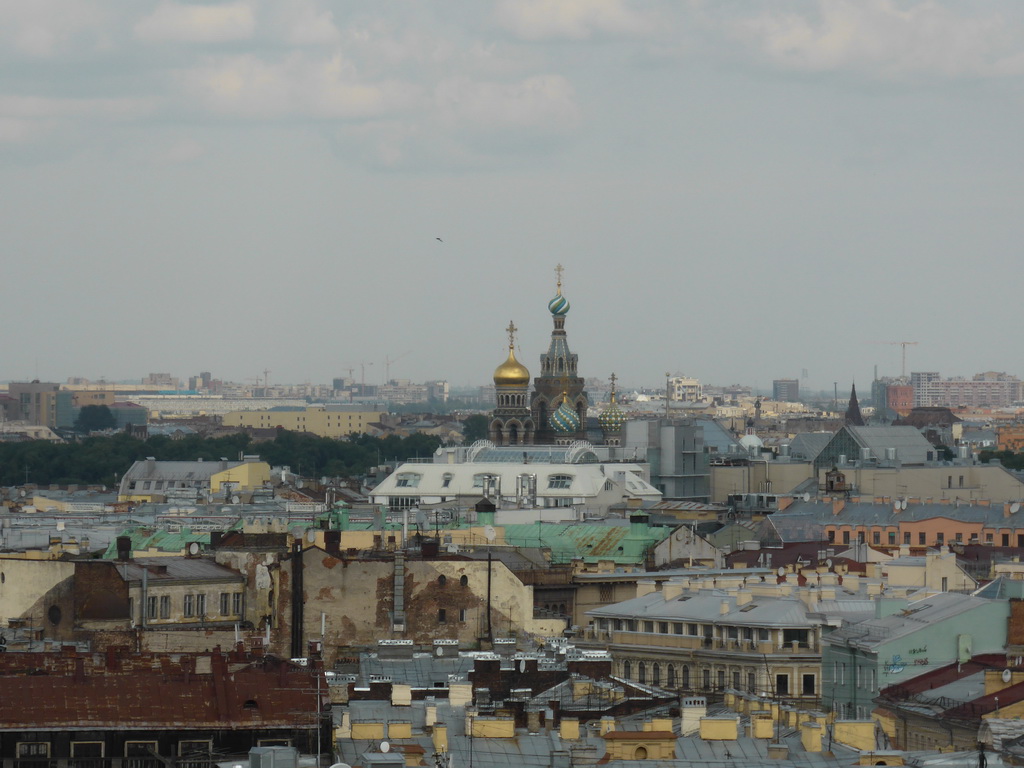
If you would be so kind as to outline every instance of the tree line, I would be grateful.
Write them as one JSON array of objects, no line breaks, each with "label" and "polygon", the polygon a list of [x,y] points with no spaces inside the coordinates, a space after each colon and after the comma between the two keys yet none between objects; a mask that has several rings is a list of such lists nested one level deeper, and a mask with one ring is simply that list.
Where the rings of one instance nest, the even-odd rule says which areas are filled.
[{"label": "tree line", "polygon": [[255,443],[247,434],[240,433],[218,438],[205,438],[195,434],[176,441],[164,436],[154,436],[144,440],[122,433],[111,436],[90,437],[77,442],[59,443],[44,441],[0,443],[0,485],[7,486],[31,483],[40,485],[95,484],[114,486],[135,461],[151,457],[157,460],[212,461],[221,459],[236,460],[242,454],[258,455],[272,466],[289,466],[293,472],[310,477],[357,477],[378,464],[430,457],[442,442],[439,437],[417,434],[407,437],[388,436],[381,438],[364,435],[342,440],[282,430],[274,440]]}]

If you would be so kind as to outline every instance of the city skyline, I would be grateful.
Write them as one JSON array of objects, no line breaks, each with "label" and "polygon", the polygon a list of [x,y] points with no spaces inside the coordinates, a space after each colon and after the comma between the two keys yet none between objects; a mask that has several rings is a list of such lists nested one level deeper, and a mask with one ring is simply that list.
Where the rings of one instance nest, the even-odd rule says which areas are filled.
[{"label": "city skyline", "polygon": [[237,382],[263,374],[324,383],[368,362],[366,382],[380,383],[386,356],[395,360],[390,378],[447,379],[456,386],[484,383],[505,354],[504,326],[514,319],[524,364],[534,371],[548,339],[556,263],[564,263],[568,339],[584,376],[658,384],[666,371],[766,390],[776,378],[800,378],[802,388],[826,390],[901,372],[901,341],[920,342],[907,351],[907,371],[941,371],[945,377],[1002,369],[1024,352],[1024,342],[991,326],[992,309],[1014,305],[1022,156],[1019,144],[1024,8],[1004,0],[982,6],[891,0],[726,4],[565,0],[557,4],[528,0],[431,5],[306,0],[283,7],[263,0],[203,4],[171,1],[88,3],[52,0],[0,8],[0,170],[7,316],[17,329],[0,348],[0,379],[124,378],[168,370],[183,378],[208,369]]}]

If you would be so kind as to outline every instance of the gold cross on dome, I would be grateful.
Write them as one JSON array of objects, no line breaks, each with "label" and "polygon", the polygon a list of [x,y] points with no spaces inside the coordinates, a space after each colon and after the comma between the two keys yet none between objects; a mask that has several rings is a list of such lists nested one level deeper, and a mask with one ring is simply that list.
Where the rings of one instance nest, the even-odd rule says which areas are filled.
[{"label": "gold cross on dome", "polygon": [[618,378],[614,372],[613,372],[610,377],[611,386],[613,393],[615,389],[615,384]]},{"label": "gold cross on dome", "polygon": [[511,321],[506,329],[509,337],[509,344],[510,348],[514,346],[514,334],[518,330],[514,325],[513,321]]},{"label": "gold cross on dome", "polygon": [[564,267],[559,263],[554,270],[557,276],[557,291],[560,295],[561,292],[562,280],[562,275],[564,271]]}]

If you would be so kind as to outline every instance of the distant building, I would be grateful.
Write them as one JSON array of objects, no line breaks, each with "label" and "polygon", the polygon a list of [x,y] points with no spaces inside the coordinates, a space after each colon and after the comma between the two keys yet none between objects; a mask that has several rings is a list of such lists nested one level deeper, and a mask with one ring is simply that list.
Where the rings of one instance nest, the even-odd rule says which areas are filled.
[{"label": "distant building", "polygon": [[17,401],[17,420],[22,420],[34,425],[46,426],[55,429],[69,428],[73,426],[74,419],[73,410],[73,394],[69,391],[62,391],[60,384],[35,380],[31,382],[11,382],[8,386],[8,395]]},{"label": "distant building", "polygon": [[1004,373],[992,371],[976,374],[970,379],[958,378],[942,379],[937,372],[911,373],[911,383],[914,388],[914,405],[918,407],[944,406],[953,408],[962,407],[980,407],[997,408],[1008,407],[1021,399],[1023,382],[1017,377]]},{"label": "distant building", "polygon": [[777,379],[773,381],[773,394],[772,399],[776,401],[787,402],[795,402],[799,401],[799,380],[795,379]]},{"label": "distant building", "polygon": [[648,421],[633,420],[626,422],[622,440],[622,456],[629,456],[631,451],[645,452],[651,469],[651,483],[668,499],[710,502],[710,471],[708,455],[704,449],[704,432],[701,426],[682,419],[657,419]]},{"label": "distant building", "polygon": [[702,398],[702,391],[700,379],[689,377],[672,377],[668,379],[668,387],[669,399],[674,402],[699,402]]},{"label": "distant building", "polygon": [[372,424],[378,424],[386,414],[380,411],[364,411],[322,406],[314,406],[301,409],[279,409],[252,411],[232,411],[224,414],[222,422],[224,426],[241,427],[253,429],[273,429],[278,428],[290,431],[307,432],[324,437],[336,438],[362,434],[369,432]]},{"label": "distant building", "polygon": [[163,502],[169,498],[195,499],[204,495],[223,493],[228,496],[249,493],[264,486],[270,479],[270,467],[257,456],[246,456],[243,461],[157,461],[151,458],[135,462],[122,478],[119,489],[119,501],[152,502]]}]

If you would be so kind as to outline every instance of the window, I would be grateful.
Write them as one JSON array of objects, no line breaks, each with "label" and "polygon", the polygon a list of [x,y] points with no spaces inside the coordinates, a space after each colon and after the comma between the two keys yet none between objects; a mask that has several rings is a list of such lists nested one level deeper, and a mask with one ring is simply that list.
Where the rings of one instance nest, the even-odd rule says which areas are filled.
[{"label": "window", "polygon": [[654,686],[660,686],[660,665],[656,663],[652,665],[652,675],[651,684]]},{"label": "window", "polygon": [[452,473],[445,473],[442,478],[442,487],[445,488],[449,487],[454,477]]},{"label": "window", "polygon": [[755,672],[747,672],[747,691],[752,693],[755,692],[756,682]]},{"label": "window", "polygon": [[717,687],[720,689],[724,689],[725,685],[725,670],[718,670],[716,675],[717,679]]},{"label": "window", "polygon": [[642,661],[638,663],[637,678],[638,682],[642,684],[646,683],[646,664]]},{"label": "window", "polygon": [[959,487],[962,488],[964,487],[964,476],[960,474],[959,479]]},{"label": "window", "polygon": [[687,634],[690,636],[698,636],[698,625],[693,623],[689,623],[691,624],[687,624]]},{"label": "window", "polygon": [[896,544],[896,539],[897,533],[891,530],[888,534],[888,542],[891,546]]},{"label": "window", "polygon": [[944,592],[948,591],[948,577],[943,576],[941,579],[941,591]]},{"label": "window", "polygon": [[178,746],[178,755],[180,759],[177,763],[178,768],[207,768],[211,764],[212,740],[181,740]]},{"label": "window", "polygon": [[926,543],[926,532],[923,531],[918,534],[919,545],[925,545]]},{"label": "window", "polygon": [[627,679],[631,679],[631,663],[628,661],[623,661],[623,677]]},{"label": "window", "polygon": [[242,615],[242,600],[243,596],[240,592],[238,593],[234,593],[232,597],[232,606],[234,615]]},{"label": "window", "polygon": [[803,674],[802,679],[802,696],[814,696],[816,693],[815,674]]},{"label": "window", "polygon": [[438,609],[438,623],[442,624],[446,623],[446,609]]},{"label": "window", "polygon": [[154,619],[158,617],[158,598],[155,596],[149,596],[146,601],[147,609],[147,618]]},{"label": "window", "polygon": [[104,753],[104,743],[101,741],[72,741],[70,745],[71,760],[69,762],[69,766],[76,768],[101,768],[104,763],[103,759]]},{"label": "window", "polygon": [[776,675],[776,694],[782,696],[789,695],[789,674],[781,673]]},{"label": "window", "polygon": [[671,663],[667,667],[667,687],[671,689],[675,687],[675,668]]},{"label": "window", "polygon": [[843,544],[849,544],[850,542],[850,532],[848,531],[843,531],[842,537],[843,541]]},{"label": "window", "polygon": [[684,634],[684,625],[676,621],[673,625],[673,633],[680,636]]},{"label": "window", "polygon": [[396,477],[396,487],[405,488],[417,488],[423,475],[418,473],[406,472],[398,473]]},{"label": "window", "polygon": [[196,614],[201,617],[204,617],[206,614],[206,597],[205,593],[201,593],[196,595]]},{"label": "window", "polygon": [[683,665],[681,672],[681,684],[683,688],[689,688],[690,684],[690,673],[688,665]]},{"label": "window", "polygon": [[170,619],[171,601],[170,596],[165,595],[160,597],[160,619]]},{"label": "window", "polygon": [[230,614],[230,593],[222,592],[219,596],[219,611],[221,616],[225,616]]},{"label": "window", "polygon": [[642,621],[643,630],[641,631],[648,633],[654,633],[654,621]]},{"label": "window", "polygon": [[548,489],[569,489],[573,480],[573,476],[565,474],[554,474],[549,476],[548,483]]},{"label": "window", "polygon": [[463,608],[459,610],[459,621],[465,623],[467,616],[467,609]]},{"label": "window", "polygon": [[669,622],[658,622],[658,632],[661,634],[669,634]]},{"label": "window", "polygon": [[50,742],[35,741],[33,742],[17,742],[17,754],[18,758],[49,758],[50,754]]},{"label": "window", "polygon": [[275,746],[286,747],[292,746],[291,739],[259,739],[258,746],[263,747],[271,747]]},{"label": "window", "polygon": [[156,741],[126,741],[124,747],[125,759],[122,763],[123,768],[156,768],[162,764],[154,756],[158,751],[158,745]]},{"label": "window", "polygon": [[911,532],[905,531],[903,534],[903,544],[907,545],[911,545]]},{"label": "window", "polygon": [[835,539],[835,530],[829,530],[828,533],[828,539],[829,543],[834,543]]},{"label": "window", "polygon": [[955,533],[955,541],[958,542],[962,542],[963,538],[963,533],[959,531]]},{"label": "window", "polygon": [[462,575],[459,580],[460,586],[464,587],[468,586],[468,576],[466,575]]},{"label": "window", "polygon": [[939,545],[942,545],[944,542],[944,533],[940,532],[936,534],[936,540]]},{"label": "window", "polygon": [[985,542],[989,544],[993,543],[993,534],[991,533],[986,533],[985,536]]},{"label": "window", "polygon": [[880,536],[880,531],[873,531],[872,536],[872,543],[877,545],[881,543]]},{"label": "window", "polygon": [[741,674],[739,670],[734,670],[731,676],[732,680],[731,684],[734,689],[739,690],[740,688],[740,678]]},{"label": "window", "polygon": [[726,629],[726,635],[728,639],[733,640],[737,640],[739,635],[739,631],[738,627],[732,626],[728,626]]},{"label": "window", "polygon": [[1009,546],[1010,537],[1008,533],[1002,533],[1001,536],[1001,545],[1005,547]]},{"label": "window", "polygon": [[702,676],[703,688],[708,691],[711,687],[711,673],[709,669],[704,669],[702,672]]},{"label": "window", "polygon": [[809,647],[809,630],[805,629],[783,629],[783,641],[784,645],[788,646],[795,642],[800,647]]},{"label": "window", "polygon": [[446,576],[442,574],[438,577],[437,582],[438,586],[444,587],[445,586],[447,581]]},{"label": "window", "polygon": [[609,603],[613,601],[613,586],[608,584],[603,584],[599,586],[599,601],[603,603]]},{"label": "window", "polygon": [[194,614],[194,595],[188,594],[184,596],[183,603],[183,617],[192,617]]},{"label": "window", "polygon": [[485,479],[492,478],[493,476],[486,473],[481,473],[473,475],[473,488],[482,488],[484,485]]}]

